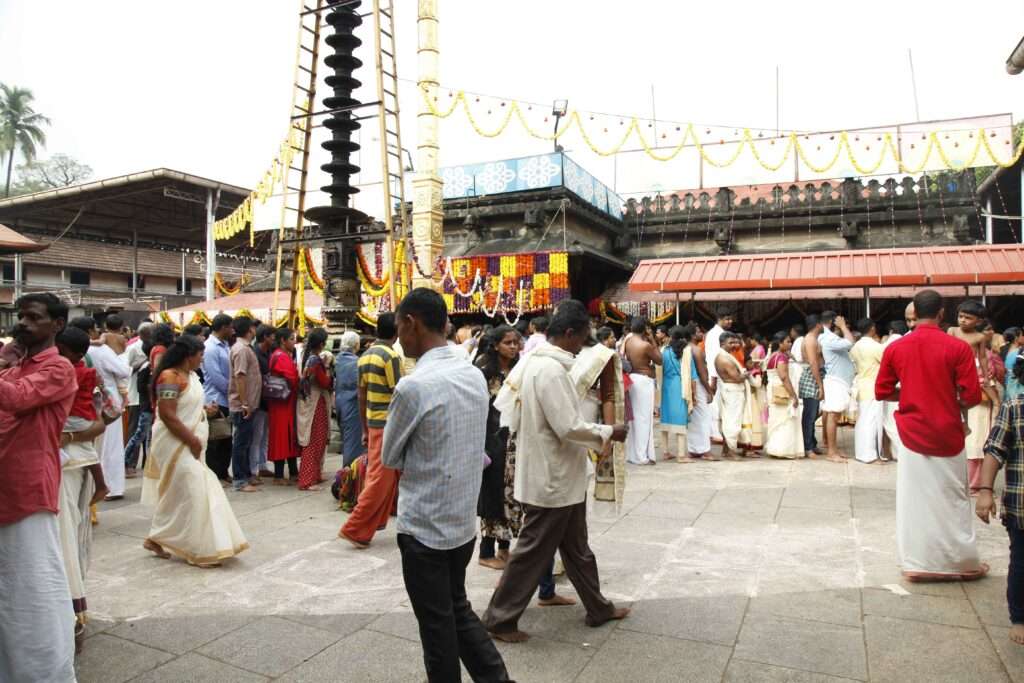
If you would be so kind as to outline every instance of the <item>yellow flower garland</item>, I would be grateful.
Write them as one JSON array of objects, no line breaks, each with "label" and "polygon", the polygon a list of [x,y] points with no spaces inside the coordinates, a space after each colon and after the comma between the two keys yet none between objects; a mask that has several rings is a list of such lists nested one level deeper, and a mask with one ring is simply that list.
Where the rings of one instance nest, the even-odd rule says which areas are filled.
[{"label": "yellow flower garland", "polygon": [[639,118],[632,117],[618,142],[607,148],[598,147],[584,126],[579,111],[572,111],[558,130],[551,134],[535,130],[527,120],[518,102],[510,100],[501,121],[496,128],[485,130],[473,115],[465,92],[457,91],[449,108],[440,111],[435,105],[431,89],[423,88],[421,94],[432,114],[441,118],[450,118],[461,107],[470,125],[479,136],[490,138],[497,137],[505,131],[515,117],[530,136],[544,140],[556,140],[576,128],[586,145],[598,156],[612,156],[621,150],[632,135],[636,135],[642,148],[649,157],[658,161],[671,161],[690,143],[706,163],[716,168],[725,168],[735,164],[747,146],[762,169],[773,172],[781,169],[795,152],[803,163],[816,173],[827,173],[840,163],[844,152],[851,166],[861,175],[874,175],[889,157],[902,173],[916,174],[928,167],[933,153],[937,153],[939,159],[948,170],[960,170],[973,166],[978,160],[983,150],[992,164],[1005,168],[1013,166],[1024,154],[1024,139],[1018,144],[1010,158],[1001,160],[990,146],[988,131],[983,127],[973,131],[974,147],[966,161],[960,163],[950,159],[935,130],[927,135],[927,145],[918,165],[912,166],[905,163],[890,132],[882,134],[880,155],[873,163],[865,164],[855,156],[847,131],[837,134],[835,153],[826,165],[816,165],[811,162],[796,132],[787,136],[784,152],[776,163],[763,159],[750,129],[744,129],[741,137],[731,154],[720,160],[709,155],[697,135],[693,124],[688,124],[676,146],[664,154],[659,154],[643,134]]}]

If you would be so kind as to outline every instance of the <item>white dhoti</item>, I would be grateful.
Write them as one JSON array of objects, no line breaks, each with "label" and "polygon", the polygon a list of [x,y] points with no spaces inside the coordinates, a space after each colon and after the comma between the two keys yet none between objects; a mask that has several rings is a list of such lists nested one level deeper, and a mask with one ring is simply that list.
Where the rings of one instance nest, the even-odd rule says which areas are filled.
[{"label": "white dhoti", "polygon": [[746,382],[736,384],[723,382],[719,382],[716,401],[720,418],[720,428],[723,440],[730,450],[737,450],[740,433],[743,428],[743,422],[744,412],[746,408],[747,388]]},{"label": "white dhoti", "polygon": [[992,403],[985,402],[972,407],[967,411],[967,424],[971,431],[965,438],[965,453],[968,460],[984,460],[983,448],[991,428],[992,418]]},{"label": "white dhoti", "polygon": [[689,454],[702,455],[710,452],[711,446],[712,415],[710,409],[712,404],[708,402],[709,396],[702,383],[696,380],[693,384],[694,390],[694,402],[690,409],[687,428],[687,442]]},{"label": "white dhoti", "polygon": [[850,400],[850,384],[834,376],[826,375],[823,381],[824,397],[821,403],[821,412],[838,413],[846,413]]},{"label": "white dhoti", "polygon": [[964,453],[951,457],[926,456],[901,446],[898,453],[897,488],[897,538],[899,559],[905,576],[912,578],[939,578],[977,573],[980,565],[975,539],[972,507],[968,490],[966,459]]},{"label": "white dhoti", "polygon": [[634,464],[644,464],[648,462],[656,462],[656,458],[654,446],[654,419],[653,414],[655,402],[655,380],[643,374],[634,373],[629,375],[633,383],[628,391],[632,409],[633,421],[630,427],[626,443],[626,451],[627,461]]},{"label": "white dhoti", "polygon": [[898,402],[892,401],[885,401],[883,404],[883,429],[884,433],[889,439],[891,445],[890,450],[891,454],[898,457],[899,444],[901,443],[895,419],[895,414],[898,409]]},{"label": "white dhoti", "polygon": [[720,409],[718,404],[722,381],[719,379],[717,383],[716,392],[708,406],[708,410],[710,422],[710,438],[719,443],[723,438],[720,427]]},{"label": "white dhoti", "polygon": [[125,470],[124,443],[122,421],[118,419],[106,427],[105,432],[98,438],[98,449],[100,453],[100,460],[105,481],[110,496],[123,496],[125,491]]},{"label": "white dhoti", "polygon": [[875,462],[881,455],[881,450],[884,416],[884,403],[873,399],[858,401],[858,414],[855,429],[855,456],[858,461],[865,463]]},{"label": "white dhoti", "polygon": [[85,624],[87,608],[85,593],[85,581],[89,560],[92,538],[92,528],[88,505],[96,488],[93,479],[86,467],[71,467],[62,470],[58,523],[63,559],[76,620],[81,624]]},{"label": "white dhoti", "polygon": [[75,620],[61,550],[57,518],[51,511],[37,512],[17,522],[0,526],[0,647],[0,682],[66,683],[75,681],[74,660],[74,632]]}]

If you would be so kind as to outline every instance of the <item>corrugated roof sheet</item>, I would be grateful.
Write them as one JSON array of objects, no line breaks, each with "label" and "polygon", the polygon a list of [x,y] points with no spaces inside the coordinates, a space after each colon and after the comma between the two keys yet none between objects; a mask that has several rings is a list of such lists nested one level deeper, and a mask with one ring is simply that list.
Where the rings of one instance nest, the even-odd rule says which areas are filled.
[{"label": "corrugated roof sheet", "polygon": [[25,253],[39,252],[47,248],[47,245],[38,243],[11,229],[3,225],[0,225],[0,253],[4,254]]},{"label": "corrugated roof sheet", "polygon": [[814,252],[777,254],[657,259],[642,261],[629,281],[629,290],[636,292],[674,291],[691,292],[865,287],[915,287],[939,285],[1015,284],[1024,281],[1024,245],[976,245],[971,246]]}]

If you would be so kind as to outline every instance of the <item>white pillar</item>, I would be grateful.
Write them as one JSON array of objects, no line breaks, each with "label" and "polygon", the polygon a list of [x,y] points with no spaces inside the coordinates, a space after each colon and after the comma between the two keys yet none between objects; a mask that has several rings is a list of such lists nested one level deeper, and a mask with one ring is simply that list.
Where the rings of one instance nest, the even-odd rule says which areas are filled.
[{"label": "white pillar", "polygon": [[208,302],[216,297],[214,280],[217,268],[216,241],[214,235],[214,227],[216,207],[219,203],[220,190],[218,188],[215,200],[213,189],[208,189],[206,203],[206,257],[205,298]]},{"label": "white pillar", "polygon": [[15,254],[14,267],[14,299],[16,300],[22,296],[23,292],[23,282],[24,278],[23,269],[23,255],[19,253]]},{"label": "white pillar", "polygon": [[986,201],[985,235],[985,240],[987,244],[993,244],[993,228],[992,205],[991,196]]}]

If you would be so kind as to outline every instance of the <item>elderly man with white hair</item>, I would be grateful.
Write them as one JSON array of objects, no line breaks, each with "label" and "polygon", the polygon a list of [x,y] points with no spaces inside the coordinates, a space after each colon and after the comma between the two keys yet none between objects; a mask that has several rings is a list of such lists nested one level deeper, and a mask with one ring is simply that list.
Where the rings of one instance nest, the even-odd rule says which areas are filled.
[{"label": "elderly man with white hair", "polygon": [[360,344],[360,337],[355,331],[347,331],[341,336],[340,351],[335,360],[335,404],[341,439],[341,452],[343,460],[343,466],[347,466],[367,451],[362,432],[362,421],[359,413],[357,355]]}]

